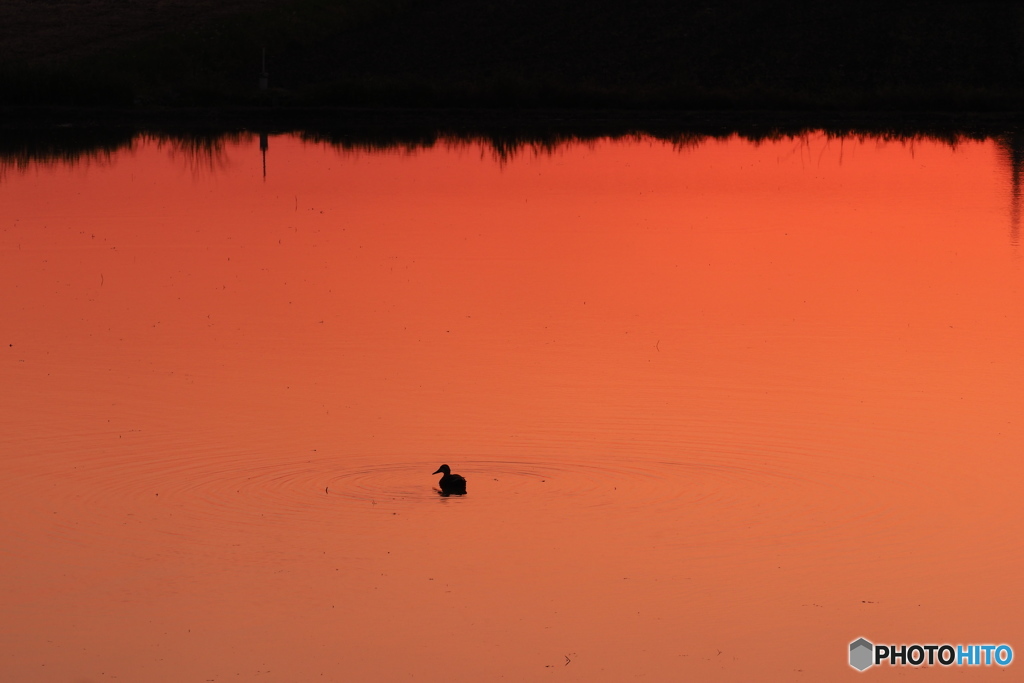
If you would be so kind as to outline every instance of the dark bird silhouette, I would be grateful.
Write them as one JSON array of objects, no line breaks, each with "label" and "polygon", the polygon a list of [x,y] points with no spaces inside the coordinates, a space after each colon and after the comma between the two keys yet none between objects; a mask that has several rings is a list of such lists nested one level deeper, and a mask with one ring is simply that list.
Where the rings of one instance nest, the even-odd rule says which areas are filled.
[{"label": "dark bird silhouette", "polygon": [[439,483],[442,495],[466,495],[466,479],[460,475],[456,474],[452,474],[450,468],[447,464],[442,464],[433,474],[443,473]]}]

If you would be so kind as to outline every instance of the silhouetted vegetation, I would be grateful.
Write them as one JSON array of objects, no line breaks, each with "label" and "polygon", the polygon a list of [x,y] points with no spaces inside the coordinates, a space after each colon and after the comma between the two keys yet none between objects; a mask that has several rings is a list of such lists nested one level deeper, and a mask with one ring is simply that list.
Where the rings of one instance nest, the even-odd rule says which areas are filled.
[{"label": "silhouetted vegetation", "polygon": [[[133,1],[5,0],[0,7],[0,102],[12,105],[454,107],[527,107],[664,109],[935,110],[1012,110],[1024,104],[1024,6],[1008,1],[912,0],[898,3],[869,0],[779,0],[769,3],[752,0],[634,0],[245,0],[141,0]],[[258,89],[262,48],[266,47],[270,89]]]},{"label": "silhouetted vegetation", "polygon": [[219,156],[230,142],[262,134],[293,134],[309,142],[354,152],[399,149],[411,151],[442,145],[483,145],[498,159],[509,159],[523,152],[547,154],[566,144],[588,143],[603,139],[653,139],[667,142],[682,148],[734,136],[754,142],[800,137],[820,130],[832,137],[866,137],[884,140],[932,139],[953,145],[966,140],[998,139],[1016,169],[1022,162],[1020,135],[1001,117],[950,118],[934,116],[895,120],[887,116],[822,118],[752,114],[723,114],[662,117],[626,112],[574,112],[544,111],[509,118],[500,112],[453,113],[432,111],[351,111],[339,119],[333,111],[282,118],[262,116],[262,110],[252,110],[240,119],[211,119],[205,110],[175,111],[141,124],[135,116],[119,119],[103,109],[93,118],[71,125],[53,126],[55,120],[42,116],[32,125],[0,125],[0,177],[4,170],[37,164],[102,162],[144,140],[154,140],[200,165]]}]

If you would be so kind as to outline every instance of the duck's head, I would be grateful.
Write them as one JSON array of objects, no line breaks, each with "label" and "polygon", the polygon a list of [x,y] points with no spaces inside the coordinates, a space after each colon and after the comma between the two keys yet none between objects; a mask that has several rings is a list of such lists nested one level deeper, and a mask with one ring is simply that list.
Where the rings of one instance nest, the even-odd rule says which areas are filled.
[{"label": "duck's head", "polygon": [[449,466],[447,464],[443,464],[432,474],[442,473],[446,475],[450,475],[451,471]]}]

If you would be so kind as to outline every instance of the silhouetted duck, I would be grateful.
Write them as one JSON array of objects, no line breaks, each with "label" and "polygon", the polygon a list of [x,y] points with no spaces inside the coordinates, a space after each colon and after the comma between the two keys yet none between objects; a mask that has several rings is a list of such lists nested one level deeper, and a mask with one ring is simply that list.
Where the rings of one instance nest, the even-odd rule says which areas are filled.
[{"label": "silhouetted duck", "polygon": [[460,475],[451,473],[450,467],[446,464],[442,464],[433,474],[443,473],[439,483],[442,495],[466,495],[466,479]]}]

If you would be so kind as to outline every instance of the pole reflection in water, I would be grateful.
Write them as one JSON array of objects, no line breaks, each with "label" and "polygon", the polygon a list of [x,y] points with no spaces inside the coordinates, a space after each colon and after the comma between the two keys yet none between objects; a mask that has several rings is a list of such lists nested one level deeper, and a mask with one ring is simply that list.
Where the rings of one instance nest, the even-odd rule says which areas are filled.
[{"label": "pole reflection in water", "polygon": [[[133,680],[625,680],[836,680],[857,674],[847,663],[849,643],[862,636],[876,643],[1007,643],[1021,649],[1020,460],[1024,377],[1021,263],[1015,238],[1007,239],[1007,158],[995,142],[905,143],[813,136],[754,144],[731,138],[680,148],[648,140],[572,145],[497,162],[478,145],[351,154],[274,136],[271,175],[252,161],[269,143],[256,138],[231,141],[215,165],[196,165],[144,141],[99,165],[35,167],[7,174],[0,184],[0,475],[3,481],[1,679],[38,681]],[[468,496],[438,496],[433,471],[443,461],[473,483]],[[878,666],[870,675],[889,679],[906,671]]]}]

